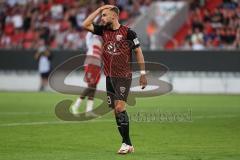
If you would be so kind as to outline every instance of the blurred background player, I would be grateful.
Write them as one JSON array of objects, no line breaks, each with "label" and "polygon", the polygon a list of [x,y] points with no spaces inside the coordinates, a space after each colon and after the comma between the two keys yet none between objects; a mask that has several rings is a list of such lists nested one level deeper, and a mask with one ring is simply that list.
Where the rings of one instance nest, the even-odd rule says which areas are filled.
[{"label": "blurred background player", "polygon": [[86,98],[84,97],[88,97],[87,103],[86,106],[86,112],[88,112],[92,110],[93,109],[94,97],[97,85],[100,79],[101,71],[101,65],[102,57],[101,59],[102,49],[102,40],[100,36],[94,35],[93,34],[89,32],[86,37],[86,42],[88,50],[87,52],[87,56],[85,62],[85,66],[84,71],[85,69],[85,74],[84,81],[87,83],[88,87],[89,88],[86,88],[80,96],[72,106],[72,113],[75,114],[80,114],[79,109],[81,105],[81,102]]},{"label": "blurred background player", "polygon": [[50,52],[46,46],[44,40],[40,40],[38,46],[39,44],[38,49],[34,57],[38,62],[38,70],[40,74],[41,78],[40,86],[39,91],[45,91],[48,85],[48,78],[51,72],[51,66],[52,56]]},{"label": "blurred background player", "polygon": [[[85,112],[90,115],[95,116],[97,116],[93,114],[95,113],[89,112],[93,110],[94,98],[95,93],[97,85],[100,79],[101,71],[101,65],[102,57],[101,59],[102,53],[102,40],[101,36],[95,35],[90,32],[88,32],[86,36],[86,43],[88,51],[87,52],[87,56],[85,62],[85,74],[84,81],[88,84],[88,88],[86,88],[82,94],[75,102],[72,106],[72,113],[76,115],[80,113],[79,109],[83,100],[87,97],[88,97]],[[99,5],[100,6],[106,4],[115,4],[115,0],[104,0],[102,1],[98,1]],[[99,15],[98,18],[97,16],[93,22],[98,23],[100,19]]]},{"label": "blurred background player", "polygon": [[[90,32],[88,32],[86,36],[86,43],[88,51],[87,52],[87,56],[84,64],[85,66],[84,70],[85,72],[84,82],[85,81],[89,87],[85,89],[82,94],[75,102],[72,106],[72,113],[76,115],[80,113],[79,109],[81,105],[81,102],[86,98],[84,97],[88,97],[85,113],[90,115],[95,116],[94,113],[90,112],[93,110],[94,99],[94,96],[96,91],[97,85],[100,79],[101,73],[101,67],[102,57],[101,59],[102,53],[102,40],[101,36],[95,35]],[[105,4],[103,3],[107,3],[107,1],[99,1],[99,6]],[[94,22],[97,23],[99,20],[99,16],[95,18]]]}]

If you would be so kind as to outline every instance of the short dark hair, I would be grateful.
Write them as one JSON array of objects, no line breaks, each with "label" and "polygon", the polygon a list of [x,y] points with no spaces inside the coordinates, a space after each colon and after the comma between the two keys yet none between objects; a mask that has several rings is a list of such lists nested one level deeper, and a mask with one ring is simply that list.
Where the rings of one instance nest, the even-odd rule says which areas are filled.
[{"label": "short dark hair", "polygon": [[119,16],[120,12],[119,8],[115,6],[116,7],[111,8],[110,10],[114,12]]}]

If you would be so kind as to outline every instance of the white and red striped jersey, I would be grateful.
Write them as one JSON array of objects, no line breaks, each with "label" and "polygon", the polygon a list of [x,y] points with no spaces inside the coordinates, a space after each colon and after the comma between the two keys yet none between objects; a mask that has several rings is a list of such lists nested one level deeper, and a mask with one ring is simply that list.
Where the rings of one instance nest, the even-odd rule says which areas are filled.
[{"label": "white and red striped jersey", "polygon": [[[102,52],[103,44],[102,37],[94,34],[90,32],[88,32],[86,36],[86,38],[87,56],[85,61],[84,64],[86,67],[88,64],[92,64],[101,67],[102,59]],[[98,23],[98,22],[100,19],[100,17],[99,16],[94,19],[94,23]]]},{"label": "white and red striped jersey", "polygon": [[86,36],[87,53],[87,56],[93,56],[100,59],[101,61],[102,57],[102,44],[103,44],[101,36],[95,35],[90,32],[88,32]]}]

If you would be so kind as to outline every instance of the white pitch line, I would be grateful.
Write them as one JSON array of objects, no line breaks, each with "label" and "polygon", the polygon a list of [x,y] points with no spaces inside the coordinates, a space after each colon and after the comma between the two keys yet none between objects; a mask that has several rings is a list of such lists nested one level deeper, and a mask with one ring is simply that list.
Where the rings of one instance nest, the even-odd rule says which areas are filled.
[{"label": "white pitch line", "polygon": [[12,123],[2,124],[0,125],[1,127],[14,126],[24,126],[39,125],[54,124],[63,124],[67,122],[56,121],[52,121],[46,122],[48,121],[44,122],[30,122],[16,123]]},{"label": "white pitch line", "polygon": [[[53,112],[0,112],[0,115],[36,115],[51,114],[56,114]],[[230,114],[228,115],[205,115],[207,116],[202,115],[196,116],[192,116],[192,118],[200,119],[209,118],[232,118],[240,116],[240,115],[234,115]],[[132,115],[134,115],[133,113]],[[131,117],[131,114],[130,115]]]},{"label": "white pitch line", "polygon": [[59,124],[72,124],[87,123],[92,122],[90,123],[95,122],[113,122],[113,120],[92,120],[90,121],[51,121],[35,122],[30,122],[16,123],[12,123],[0,124],[0,127],[4,127],[19,126],[27,126],[40,125],[44,125]]},{"label": "white pitch line", "polygon": [[[52,121],[34,122],[28,122],[16,123],[12,123],[0,124],[0,127],[4,127],[21,126],[26,126],[43,125],[61,124],[74,124],[87,123],[104,122],[112,122],[114,123],[116,121],[109,119],[92,119],[94,120],[86,121]],[[210,115],[208,116],[193,116],[192,118],[192,122],[194,122],[194,119],[208,119],[225,118],[231,118],[240,117],[239,115],[222,115],[220,116]],[[165,123],[169,122],[167,120],[157,121],[135,121],[133,118],[132,122],[141,123]],[[176,121],[178,123],[182,121]],[[174,120],[173,122],[175,122]],[[185,122],[184,120],[183,122]]]},{"label": "white pitch line", "polygon": [[53,114],[50,112],[0,112],[0,115],[36,115],[49,114]]}]

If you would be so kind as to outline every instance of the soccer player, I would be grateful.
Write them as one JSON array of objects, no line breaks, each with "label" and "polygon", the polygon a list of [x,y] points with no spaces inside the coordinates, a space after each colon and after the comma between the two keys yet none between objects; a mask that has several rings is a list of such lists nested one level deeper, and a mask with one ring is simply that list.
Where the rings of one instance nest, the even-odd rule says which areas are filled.
[{"label": "soccer player", "polygon": [[[140,81],[140,87],[141,85],[143,90],[147,84],[147,80],[145,76],[145,70],[144,59],[140,45],[136,33],[126,26],[119,24],[119,9],[115,6],[110,5],[106,5],[99,8],[87,17],[83,23],[83,27],[87,30],[95,34],[102,36],[103,40],[103,51],[102,55],[104,64],[104,73],[106,76],[106,86],[108,94],[108,102],[109,106],[113,108],[115,115],[118,128],[119,132],[122,137],[122,144],[118,152],[120,154],[133,153],[134,149],[130,139],[129,132],[129,120],[128,115],[126,111],[126,103],[131,84],[132,78],[132,74],[131,67],[130,63],[132,59],[132,51],[134,51],[141,71]],[[104,25],[94,25],[93,20],[101,13],[101,23]],[[114,94],[109,94],[109,92],[112,93]]]},{"label": "soccer player", "polygon": [[[86,59],[84,63],[84,68],[85,74],[84,81],[87,82],[87,87],[80,96],[71,107],[72,112],[74,115],[78,115],[80,113],[79,110],[80,107],[82,102],[85,98],[85,97],[89,97],[88,98],[85,111],[87,116],[97,116],[92,112],[94,103],[94,97],[96,90],[97,85],[99,82],[101,73],[102,53],[102,40],[101,36],[96,35],[90,32],[88,32],[86,36],[86,45],[88,50]],[[114,0],[104,0],[102,1],[97,1],[97,5],[98,4],[102,6],[105,4],[114,4],[117,2]],[[100,17],[98,16],[94,18],[94,23],[99,23]]]},{"label": "soccer player", "polygon": [[[102,53],[102,40],[101,36],[96,35],[92,34],[94,33],[88,32],[86,36],[86,45],[88,50],[86,54],[87,54],[84,64],[84,68],[85,74],[84,81],[87,82],[87,87],[76,101],[72,106],[72,112],[74,115],[78,115],[80,113],[79,110],[80,107],[82,102],[85,98],[85,97],[89,97],[88,98],[85,111],[87,116],[98,116],[91,112],[93,109],[94,100],[94,96],[96,91],[97,84],[99,83],[101,73]],[[95,22],[99,21],[99,17],[95,17]]]},{"label": "soccer player", "polygon": [[87,116],[97,116],[92,112],[94,103],[94,97],[96,90],[97,85],[100,79],[101,72],[102,52],[102,39],[100,36],[92,34],[93,33],[89,32],[86,37],[86,42],[88,50],[86,59],[84,63],[85,67],[84,68],[85,74],[84,81],[87,82],[88,86],[87,87],[80,96],[71,107],[73,115],[77,115],[80,113],[79,110],[80,107],[82,102],[85,98],[85,97],[89,97],[88,98],[85,111]]},{"label": "soccer player", "polygon": [[35,59],[38,60],[38,69],[41,76],[41,82],[40,86],[39,91],[45,91],[48,85],[48,78],[51,72],[51,68],[52,55],[48,49],[44,40],[42,38],[39,42],[38,50],[34,56]]}]

